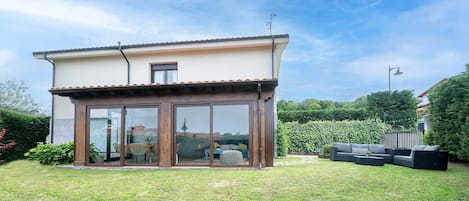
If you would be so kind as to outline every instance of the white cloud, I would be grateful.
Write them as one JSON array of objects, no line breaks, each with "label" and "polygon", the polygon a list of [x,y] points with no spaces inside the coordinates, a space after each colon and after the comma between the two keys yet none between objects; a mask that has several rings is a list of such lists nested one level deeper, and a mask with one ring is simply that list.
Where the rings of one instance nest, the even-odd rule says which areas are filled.
[{"label": "white cloud", "polygon": [[366,9],[372,8],[381,4],[382,2],[382,0],[365,0],[357,1],[359,0],[351,1],[335,0],[333,3],[335,7],[345,12],[357,13],[362,11]]},{"label": "white cloud", "polygon": [[0,74],[3,78],[1,79],[7,79],[7,77],[10,78],[16,74],[22,72],[23,70],[22,68],[18,68],[11,64],[15,63],[18,58],[17,54],[13,51],[9,49],[0,49]]},{"label": "white cloud", "polygon": [[13,59],[15,57],[15,53],[12,51],[8,49],[0,49],[0,68],[1,66],[3,70],[3,66]]},{"label": "white cloud", "polygon": [[79,4],[71,1],[53,0],[40,0],[42,1],[26,0],[19,1],[13,0],[4,0],[0,5],[0,10],[18,13],[29,16],[34,19],[41,18],[44,23],[52,24],[59,22],[74,25],[85,26],[106,29],[123,32],[131,33],[136,31],[136,27],[132,26],[130,27],[122,23],[120,17],[112,13],[99,8],[94,5],[89,5]]},{"label": "white cloud", "polygon": [[402,13],[396,21],[390,23],[389,32],[378,42],[369,42],[369,45],[373,45],[375,52],[368,52],[362,56],[354,59],[347,63],[345,70],[353,75],[369,81],[387,80],[388,73],[387,66],[400,67],[404,73],[400,78],[410,86],[417,86],[422,84],[429,84],[444,77],[452,76],[462,71],[465,63],[469,62],[469,57],[466,55],[469,50],[467,34],[467,24],[469,3],[463,3],[455,1],[442,1],[427,5]]},{"label": "white cloud", "polygon": [[284,61],[291,62],[316,63],[322,63],[332,58],[340,53],[340,49],[336,43],[323,38],[320,38],[313,35],[311,33],[307,34],[297,30],[293,30],[294,32],[291,37],[290,45],[288,45],[292,47],[285,53]]}]

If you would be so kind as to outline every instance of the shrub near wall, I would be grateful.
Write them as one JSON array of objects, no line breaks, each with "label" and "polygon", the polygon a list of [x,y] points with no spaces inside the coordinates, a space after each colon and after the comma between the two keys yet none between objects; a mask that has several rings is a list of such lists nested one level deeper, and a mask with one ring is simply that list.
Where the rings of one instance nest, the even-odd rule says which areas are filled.
[{"label": "shrub near wall", "polygon": [[16,146],[11,149],[4,152],[3,156],[5,160],[9,161],[24,158],[23,154],[32,148],[37,146],[37,142],[44,142],[49,131],[49,117],[41,116],[32,116],[4,109],[0,109],[0,128],[4,128],[8,129],[8,135],[4,136],[6,140],[12,140],[16,142]]},{"label": "shrub near wall", "polygon": [[278,111],[278,117],[280,121],[285,122],[291,122],[296,121],[300,123],[305,123],[309,121],[329,120],[331,121],[354,120],[363,120],[369,117],[364,109],[346,109],[340,108],[342,109],[324,110],[295,110],[281,111],[283,110]]},{"label": "shrub near wall", "polygon": [[291,122],[283,123],[279,122],[279,127],[283,128],[287,134],[288,138],[288,151],[291,153],[308,153],[319,152],[325,144],[337,142],[366,143],[379,143],[382,135],[388,130],[387,126],[379,120],[370,119],[359,121],[360,120],[330,121],[311,121],[307,123],[301,124],[297,122]]}]

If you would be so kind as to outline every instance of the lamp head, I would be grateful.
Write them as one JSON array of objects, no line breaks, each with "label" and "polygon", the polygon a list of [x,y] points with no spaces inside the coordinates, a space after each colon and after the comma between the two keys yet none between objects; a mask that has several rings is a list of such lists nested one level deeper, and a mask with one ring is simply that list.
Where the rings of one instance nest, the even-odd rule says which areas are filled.
[{"label": "lamp head", "polygon": [[403,74],[402,70],[401,72],[399,68],[397,68],[397,71],[393,74],[395,75],[399,75]]}]

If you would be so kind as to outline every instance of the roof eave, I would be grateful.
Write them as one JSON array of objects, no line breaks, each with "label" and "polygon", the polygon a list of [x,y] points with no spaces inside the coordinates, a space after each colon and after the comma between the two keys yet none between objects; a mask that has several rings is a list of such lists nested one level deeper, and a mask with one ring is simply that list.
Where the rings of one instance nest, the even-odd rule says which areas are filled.
[{"label": "roof eave", "polygon": [[[281,34],[279,35],[258,36],[250,37],[229,38],[217,39],[201,40],[157,43],[122,45],[121,48],[126,50],[129,54],[143,52],[141,51],[158,52],[165,52],[186,50],[205,49],[214,49],[236,47],[263,46],[261,45],[267,46],[271,38],[275,38],[276,43],[288,43],[289,39],[289,34]],[[85,48],[44,51],[33,52],[33,57],[37,59],[43,59],[46,54],[47,57],[52,59],[57,58],[82,57],[89,56],[102,56],[119,55],[118,46],[106,46],[102,47]],[[256,40],[256,43],[251,42]]]}]

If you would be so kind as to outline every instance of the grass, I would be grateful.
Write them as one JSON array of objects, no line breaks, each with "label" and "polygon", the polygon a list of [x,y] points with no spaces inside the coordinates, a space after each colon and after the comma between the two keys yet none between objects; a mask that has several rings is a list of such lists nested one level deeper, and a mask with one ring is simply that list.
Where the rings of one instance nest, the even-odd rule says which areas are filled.
[{"label": "grass", "polygon": [[365,166],[347,162],[333,162],[328,160],[320,159],[316,162],[309,164],[276,167],[269,170],[227,170],[219,169],[173,170],[168,169],[152,170],[124,170],[114,171],[61,169],[50,166],[40,165],[36,162],[24,160],[15,161],[0,166],[0,200],[218,200],[370,200],[469,200],[469,166],[460,164],[450,163],[448,171],[417,170],[409,168],[387,164],[383,167]]}]

